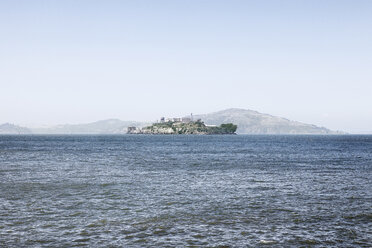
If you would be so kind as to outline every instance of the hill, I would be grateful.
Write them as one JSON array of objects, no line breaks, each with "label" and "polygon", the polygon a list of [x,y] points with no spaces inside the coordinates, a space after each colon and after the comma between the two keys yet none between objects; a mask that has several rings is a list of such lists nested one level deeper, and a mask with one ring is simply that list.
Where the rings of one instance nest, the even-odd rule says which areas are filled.
[{"label": "hill", "polygon": [[233,123],[238,126],[237,133],[240,134],[336,134],[340,132],[332,131],[324,127],[319,127],[311,124],[307,124],[278,117],[267,114],[260,113],[256,111],[234,108],[224,110],[212,113],[199,115],[195,115],[193,119],[202,119],[206,124],[215,125],[219,125],[223,123]]},{"label": "hill", "polygon": [[[218,126],[224,123],[233,123],[238,126],[236,133],[241,134],[340,134],[341,132],[332,131],[324,127],[293,121],[283,118],[257,112],[258,111],[234,108],[228,109],[212,113],[198,115],[194,115],[194,120],[201,119],[205,124]],[[69,124],[53,126],[52,127],[26,128],[7,123],[0,125],[0,134],[27,134],[31,133],[38,134],[124,134],[127,132],[127,128],[132,126],[140,128],[151,125],[148,121],[147,123],[134,121],[124,121],[117,119],[108,119],[84,124]]]},{"label": "hill", "polygon": [[102,120],[90,123],[80,124],[71,124],[59,125],[51,127],[45,128],[32,128],[33,133],[42,134],[123,134],[127,132],[127,126],[143,126],[146,125],[140,122],[132,121],[124,121],[117,119],[109,119],[105,120]]},{"label": "hill", "polygon": [[30,129],[23,127],[8,123],[5,123],[0,125],[0,134],[30,134],[32,133]]}]

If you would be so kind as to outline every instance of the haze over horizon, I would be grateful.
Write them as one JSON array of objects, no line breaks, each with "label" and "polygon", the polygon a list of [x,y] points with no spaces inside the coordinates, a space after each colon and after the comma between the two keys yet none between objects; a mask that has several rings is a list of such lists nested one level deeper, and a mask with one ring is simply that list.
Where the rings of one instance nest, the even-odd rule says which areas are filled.
[{"label": "haze over horizon", "polygon": [[70,1],[0,1],[0,123],[9,122],[26,126],[38,124],[52,125],[69,123],[74,124],[113,118],[124,120],[147,121],[155,120],[162,116],[183,116],[191,113],[204,114],[230,108],[243,108],[329,128],[354,133],[372,132],[372,72],[372,34],[369,30],[372,23],[372,1],[184,1]]}]

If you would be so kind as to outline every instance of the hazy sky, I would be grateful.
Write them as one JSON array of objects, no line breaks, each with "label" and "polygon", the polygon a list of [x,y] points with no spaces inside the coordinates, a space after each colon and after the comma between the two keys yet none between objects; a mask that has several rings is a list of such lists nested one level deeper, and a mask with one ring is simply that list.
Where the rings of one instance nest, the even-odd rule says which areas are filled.
[{"label": "hazy sky", "polygon": [[78,0],[64,1],[0,0],[0,123],[7,122],[24,125],[37,124],[80,123],[109,118],[117,118],[125,120],[153,120],[163,116],[181,116],[191,113],[204,113],[235,107],[250,109],[299,121],[351,132],[372,131],[372,1],[343,0],[243,1],[226,0],[222,1],[158,1],[84,1]]}]

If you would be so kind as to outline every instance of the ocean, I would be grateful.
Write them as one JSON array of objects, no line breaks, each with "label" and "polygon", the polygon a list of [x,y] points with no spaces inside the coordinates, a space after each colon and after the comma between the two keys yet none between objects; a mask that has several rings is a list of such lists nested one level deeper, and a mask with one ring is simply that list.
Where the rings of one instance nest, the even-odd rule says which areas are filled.
[{"label": "ocean", "polygon": [[168,135],[67,135],[63,136],[33,135],[2,135],[0,139],[0,247],[235,247],[372,247],[372,135],[331,135],[327,136],[303,135],[225,135],[218,136]]}]

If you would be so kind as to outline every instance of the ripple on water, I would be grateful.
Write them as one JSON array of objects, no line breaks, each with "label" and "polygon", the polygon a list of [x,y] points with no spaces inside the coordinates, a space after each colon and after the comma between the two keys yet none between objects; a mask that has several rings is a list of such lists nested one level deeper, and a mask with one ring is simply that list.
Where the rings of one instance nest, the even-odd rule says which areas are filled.
[{"label": "ripple on water", "polygon": [[371,177],[372,157],[372,136],[223,136],[189,137],[138,136],[0,136],[0,247],[94,247],[117,246],[150,247],[321,247],[327,246],[358,247],[371,247],[372,213]]}]

